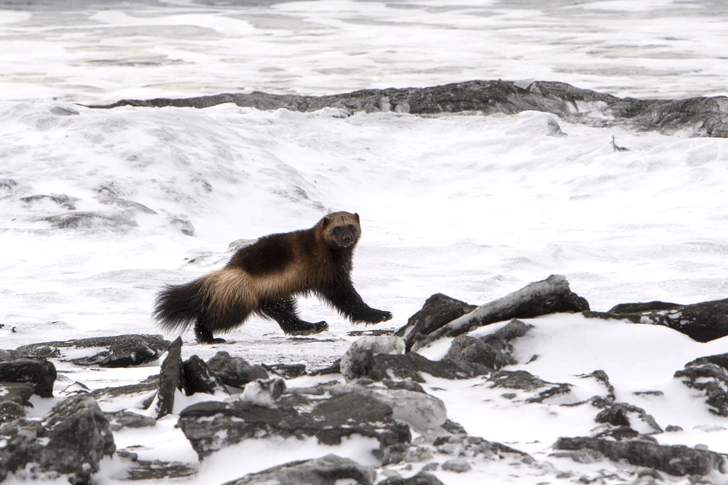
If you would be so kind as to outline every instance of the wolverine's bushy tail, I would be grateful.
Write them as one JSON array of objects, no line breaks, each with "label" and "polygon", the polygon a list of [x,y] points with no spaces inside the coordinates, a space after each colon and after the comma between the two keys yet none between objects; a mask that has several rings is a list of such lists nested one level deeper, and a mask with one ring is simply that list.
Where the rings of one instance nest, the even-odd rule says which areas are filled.
[{"label": "wolverine's bushy tail", "polygon": [[206,304],[206,297],[203,288],[203,279],[199,279],[190,283],[179,285],[167,285],[159,294],[155,302],[154,316],[159,322],[160,326],[167,330],[184,330],[192,324],[203,314]]}]

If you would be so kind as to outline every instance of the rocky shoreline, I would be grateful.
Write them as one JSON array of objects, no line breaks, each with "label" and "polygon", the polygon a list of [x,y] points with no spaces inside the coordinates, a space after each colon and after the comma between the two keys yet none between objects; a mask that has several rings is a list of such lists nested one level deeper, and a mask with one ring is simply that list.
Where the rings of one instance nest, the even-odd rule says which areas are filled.
[{"label": "rocky shoreline", "polygon": [[[263,110],[287,109],[294,111],[307,112],[330,108],[340,109],[345,116],[358,112],[393,112],[427,116],[458,113],[499,114],[513,114],[525,111],[539,111],[553,114],[566,121],[598,127],[625,126],[638,130],[655,131],[670,135],[679,133],[687,136],[728,137],[728,100],[725,96],[692,98],[675,100],[648,100],[632,98],[623,98],[576,87],[562,82],[534,81],[475,80],[423,88],[369,89],[334,95],[316,96],[271,94],[262,92],[222,94],[189,98],[159,98],[148,100],[125,99],[108,105],[91,105],[90,108],[109,109],[122,106],[143,107],[180,107],[205,108],[226,103]],[[549,126],[550,135],[564,136],[559,125]],[[615,151],[627,149],[614,144]]]},{"label": "rocky shoreline", "polygon": [[[628,324],[664,325],[702,343],[728,335],[724,300],[688,305],[657,302],[618,305],[606,313],[592,313],[586,300],[572,292],[564,276],[552,276],[494,301],[476,307],[437,293],[394,335],[362,336],[330,368],[310,370],[301,365],[251,365],[242,357],[222,351],[206,361],[194,355],[183,361],[181,338],[170,343],[155,335],[131,335],[34,344],[0,352],[0,481],[12,475],[22,478],[52,478],[66,475],[73,484],[91,484],[103,458],[114,456],[123,462],[128,480],[139,480],[195,476],[197,464],[139,458],[133,449],[117,448],[113,435],[123,429],[158,426],[158,420],[174,418],[201,462],[219,451],[245,441],[273,437],[313,440],[324,446],[335,446],[354,436],[370,438],[376,466],[366,466],[335,454],[287,463],[228,482],[236,484],[297,484],[334,485],[339,480],[362,484],[411,485],[440,485],[439,472],[468,473],[474,462],[502,462],[558,477],[559,472],[517,448],[468,434],[462,424],[449,419],[445,402],[427,392],[425,384],[429,375],[445,380],[479,379],[477,385],[500,391],[504,402],[580,407],[593,414],[594,430],[589,436],[563,436],[551,445],[553,456],[569,458],[578,463],[607,461],[627,463],[654,476],[690,477],[691,483],[710,483],[708,476],[728,474],[728,456],[700,447],[659,444],[655,436],[677,430],[669,423],[660,423],[642,408],[618,398],[606,372],[598,370],[574,379],[592,381],[601,392],[583,400],[573,395],[574,382],[549,382],[524,370],[508,369],[520,362],[512,350],[519,339],[528,338],[533,326],[520,320],[566,311]],[[57,376],[54,361],[78,366],[133,367],[162,359],[160,374],[137,384],[93,390],[77,381],[58,393],[63,399],[40,420],[26,417],[31,396],[52,397]],[[728,354],[705,356],[675,370],[674,379],[703,396],[709,413],[728,417]],[[445,357],[434,361],[416,352],[436,342],[450,345]],[[120,411],[102,412],[99,402],[137,403]],[[210,396],[180,410],[174,400],[193,395]],[[316,385],[297,386],[295,378],[306,375],[323,377]],[[402,464],[422,464],[415,476],[402,478]],[[498,322],[508,322],[492,333],[472,335],[474,331]]]}]

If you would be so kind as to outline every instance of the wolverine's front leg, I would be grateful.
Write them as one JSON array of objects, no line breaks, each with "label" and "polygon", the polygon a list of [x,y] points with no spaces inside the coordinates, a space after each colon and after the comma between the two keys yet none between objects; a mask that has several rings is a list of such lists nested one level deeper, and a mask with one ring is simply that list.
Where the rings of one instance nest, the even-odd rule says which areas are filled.
[{"label": "wolverine's front leg", "polygon": [[351,282],[344,281],[337,284],[333,284],[323,288],[319,291],[322,297],[328,301],[338,310],[351,320],[356,321],[375,324],[390,320],[392,316],[391,312],[372,308],[367,305],[356,291]]},{"label": "wolverine's front leg", "polygon": [[291,299],[266,300],[260,304],[259,310],[263,315],[275,320],[286,334],[291,335],[307,335],[319,333],[328,330],[328,324],[324,321],[313,323],[301,320],[296,313],[295,300]]}]

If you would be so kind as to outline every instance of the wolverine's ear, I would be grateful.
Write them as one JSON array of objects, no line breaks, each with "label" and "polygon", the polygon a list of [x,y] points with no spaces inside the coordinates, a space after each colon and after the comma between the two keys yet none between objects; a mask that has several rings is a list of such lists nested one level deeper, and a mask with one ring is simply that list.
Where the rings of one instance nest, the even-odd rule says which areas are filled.
[{"label": "wolverine's ear", "polygon": [[327,216],[323,218],[323,226],[324,228],[327,227],[330,222],[330,218]]},{"label": "wolverine's ear", "polygon": [[355,218],[358,223],[360,222],[360,218],[358,214],[359,213],[355,213],[353,214]]}]

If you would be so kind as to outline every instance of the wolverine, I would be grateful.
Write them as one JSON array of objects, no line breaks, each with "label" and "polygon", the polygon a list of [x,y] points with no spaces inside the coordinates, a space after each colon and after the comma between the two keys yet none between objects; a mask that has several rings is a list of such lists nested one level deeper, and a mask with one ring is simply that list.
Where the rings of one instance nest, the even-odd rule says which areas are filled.
[{"label": "wolverine", "polygon": [[354,288],[351,277],[353,251],[361,234],[359,215],[341,211],[329,214],[321,219],[313,228],[286,233],[268,235],[237,251],[223,268],[183,285],[168,285],[159,294],[156,300],[154,316],[166,330],[184,330],[194,323],[195,336],[200,343],[224,343],[225,339],[213,337],[215,333],[229,331],[242,324],[252,314],[275,320],[287,335],[308,335],[328,330],[328,324],[324,321],[313,323],[301,320],[297,314],[295,296],[313,294],[322,298],[353,322],[378,323],[392,319],[392,313],[369,307]]}]

